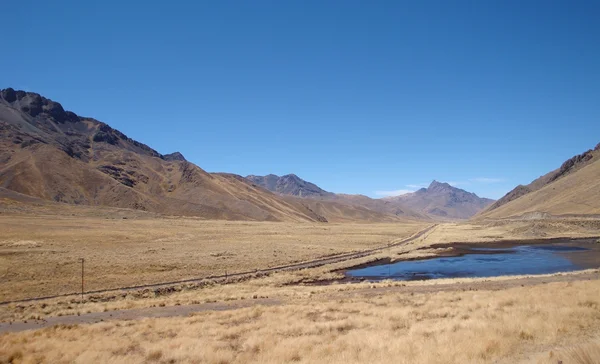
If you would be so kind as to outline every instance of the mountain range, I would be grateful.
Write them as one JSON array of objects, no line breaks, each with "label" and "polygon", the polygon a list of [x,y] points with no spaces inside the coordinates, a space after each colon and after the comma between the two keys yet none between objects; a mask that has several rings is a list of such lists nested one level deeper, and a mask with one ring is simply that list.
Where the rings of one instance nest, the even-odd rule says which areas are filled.
[{"label": "mountain range", "polygon": [[31,92],[17,91],[10,88],[0,91],[0,197],[14,198],[14,193],[60,203],[107,206],[142,210],[171,215],[183,215],[214,219],[272,221],[371,221],[394,221],[406,217],[378,212],[356,204],[343,204],[333,201],[308,201],[304,199],[274,194],[237,175],[225,173],[209,173],[187,160],[178,152],[164,155],[100,121],[64,110],[61,104]]},{"label": "mountain range", "polygon": [[337,194],[326,190],[293,174],[243,177],[228,173],[209,173],[189,161],[179,152],[163,154],[100,121],[65,110],[61,104],[35,93],[8,89],[0,90],[0,198],[4,201],[22,196],[23,202],[33,199],[62,203],[135,209],[171,215],[197,216],[208,219],[271,221],[352,222],[390,222],[406,220],[454,220],[471,218],[501,218],[519,216],[525,213],[540,212],[551,214],[600,214],[600,146],[568,160],[559,168],[524,186],[518,186],[497,202],[434,180],[430,186],[409,194],[376,200],[363,195]]},{"label": "mountain range", "polygon": [[434,180],[428,188],[423,188],[413,193],[408,193],[403,195],[381,199],[372,199],[366,196],[342,194],[337,194],[326,191],[314,184],[306,181],[293,174],[281,176],[271,174],[264,176],[249,175],[246,178],[258,185],[275,193],[313,199],[336,201],[341,203],[356,204],[369,207],[370,209],[389,214],[406,214],[423,219],[466,219],[476,214],[495,201],[493,200],[479,197],[473,193]]}]

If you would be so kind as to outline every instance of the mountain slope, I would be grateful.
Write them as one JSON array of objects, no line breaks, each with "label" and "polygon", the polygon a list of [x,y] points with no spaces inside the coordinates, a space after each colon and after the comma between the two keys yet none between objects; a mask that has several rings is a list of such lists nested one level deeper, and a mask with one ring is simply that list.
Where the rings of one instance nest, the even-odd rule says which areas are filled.
[{"label": "mountain slope", "polygon": [[505,195],[487,208],[484,212],[489,212],[502,206],[525,195],[538,190],[551,183],[579,170],[591,163],[598,160],[600,156],[600,144],[598,144],[594,150],[589,150],[579,155],[573,157],[563,163],[561,167],[546,174],[536,179],[527,185],[519,185]]},{"label": "mountain slope", "polygon": [[106,124],[91,118],[81,117],[64,109],[60,104],[34,93],[5,89],[0,92],[0,187],[31,196],[54,201],[74,204],[97,205],[130,208],[167,214],[200,216],[206,218],[223,219],[283,221],[326,221],[326,217],[320,216],[298,201],[286,200],[252,184],[239,176],[211,174],[189,162],[179,153],[164,156],[146,145],[130,138]]},{"label": "mountain slope", "polygon": [[459,219],[465,219],[469,218],[477,213],[493,202],[493,200],[479,197],[475,194],[452,186],[446,183],[441,183],[434,180],[428,188],[423,188],[415,192],[393,197],[387,198],[387,200],[396,202],[413,210],[418,211],[436,218]]},{"label": "mountain slope", "polygon": [[600,143],[594,150],[590,150],[567,161],[559,168],[537,179],[527,186],[518,186],[499,201],[504,200],[498,207],[493,205],[481,214],[477,217],[494,218],[519,217],[531,213],[539,213],[555,215],[600,215]]}]

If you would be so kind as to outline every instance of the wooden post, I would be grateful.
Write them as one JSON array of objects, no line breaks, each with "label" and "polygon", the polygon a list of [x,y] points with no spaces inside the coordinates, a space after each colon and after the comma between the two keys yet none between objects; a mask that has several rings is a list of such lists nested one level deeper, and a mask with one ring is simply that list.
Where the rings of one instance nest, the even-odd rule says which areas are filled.
[{"label": "wooden post", "polygon": [[83,303],[84,297],[84,258],[80,258],[81,264],[81,300]]},{"label": "wooden post", "polygon": [[391,251],[391,242],[388,242],[388,253],[390,261],[388,264],[388,279],[392,278],[391,277],[391,264],[392,260]]}]

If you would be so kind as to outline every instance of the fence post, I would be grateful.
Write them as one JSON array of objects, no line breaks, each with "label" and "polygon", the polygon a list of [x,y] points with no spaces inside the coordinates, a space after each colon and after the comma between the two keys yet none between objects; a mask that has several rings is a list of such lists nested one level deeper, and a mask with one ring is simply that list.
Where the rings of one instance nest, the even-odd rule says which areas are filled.
[{"label": "fence post", "polygon": [[81,264],[81,300],[83,303],[84,297],[84,258],[80,258]]}]

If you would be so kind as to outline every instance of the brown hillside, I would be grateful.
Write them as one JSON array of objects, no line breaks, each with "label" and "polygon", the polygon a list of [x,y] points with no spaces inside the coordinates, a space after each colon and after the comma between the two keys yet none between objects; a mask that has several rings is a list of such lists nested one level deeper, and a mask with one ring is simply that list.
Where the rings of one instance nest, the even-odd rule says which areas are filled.
[{"label": "brown hillside", "polygon": [[577,171],[594,161],[597,161],[600,156],[600,142],[593,150],[589,150],[579,155],[577,155],[564,162],[561,167],[546,174],[536,179],[527,185],[519,185],[488,207],[484,212],[488,212],[498,208],[520,197],[532,192],[536,191],[553,182],[561,178]]},{"label": "brown hillside", "polygon": [[[539,212],[554,215],[600,215],[600,150],[597,146],[594,151],[589,151],[583,154],[588,158],[586,162],[581,164],[575,169],[568,169],[567,173],[558,174],[554,171],[542,177],[547,182],[542,186],[526,193],[494,209],[486,211],[477,217],[488,218],[496,218],[519,217],[529,213]],[[570,159],[562,166],[573,165]],[[540,178],[533,183],[541,184]],[[547,176],[558,176],[552,179]],[[567,170],[562,168],[556,171]]]}]

